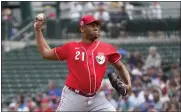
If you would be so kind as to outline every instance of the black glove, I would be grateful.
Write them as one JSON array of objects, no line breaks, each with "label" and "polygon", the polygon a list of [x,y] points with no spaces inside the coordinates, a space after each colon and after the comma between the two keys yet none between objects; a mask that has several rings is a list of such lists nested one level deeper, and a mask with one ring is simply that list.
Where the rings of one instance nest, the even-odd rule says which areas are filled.
[{"label": "black glove", "polygon": [[112,86],[118,93],[118,94],[123,96],[123,97],[127,95],[128,91],[125,86],[125,84],[121,81],[117,75],[113,73],[109,73],[108,76],[109,79]]}]

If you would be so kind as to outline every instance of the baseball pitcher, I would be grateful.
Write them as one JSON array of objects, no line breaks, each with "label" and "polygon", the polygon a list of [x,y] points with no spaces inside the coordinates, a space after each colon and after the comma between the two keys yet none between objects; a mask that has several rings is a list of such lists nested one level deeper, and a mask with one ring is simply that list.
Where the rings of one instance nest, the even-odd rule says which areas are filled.
[{"label": "baseball pitcher", "polygon": [[62,61],[66,59],[68,67],[68,75],[66,79],[65,85],[63,89],[60,103],[56,111],[116,111],[114,107],[107,101],[105,97],[98,94],[97,92],[101,84],[103,78],[106,71],[106,66],[107,62],[111,63],[119,72],[121,76],[120,76],[123,80],[123,82],[118,79],[117,76],[110,75],[108,76],[112,85],[117,91],[120,95],[124,96],[131,91],[131,81],[130,76],[127,70],[121,61],[120,62],[121,57],[119,53],[117,53],[115,48],[111,45],[107,43],[101,42],[98,40],[101,21],[97,20],[91,15],[87,15],[81,18],[79,24],[81,35],[81,42],[69,42],[61,46],[51,49],[45,40],[41,30],[42,25],[45,23],[45,14],[39,14],[36,18],[34,25],[36,40],[38,49],[41,55],[45,59]]}]

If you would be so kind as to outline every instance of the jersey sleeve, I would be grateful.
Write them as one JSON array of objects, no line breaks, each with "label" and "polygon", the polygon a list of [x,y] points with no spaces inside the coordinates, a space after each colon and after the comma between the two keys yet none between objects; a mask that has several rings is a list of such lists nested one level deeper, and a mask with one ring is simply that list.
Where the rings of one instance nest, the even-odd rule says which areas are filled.
[{"label": "jersey sleeve", "polygon": [[108,56],[108,60],[110,64],[112,64],[118,62],[121,58],[121,56],[112,45],[109,45]]},{"label": "jersey sleeve", "polygon": [[69,47],[69,43],[68,43],[66,44],[65,44],[61,46],[53,48],[54,52],[58,59],[62,61],[67,59],[68,57]]}]

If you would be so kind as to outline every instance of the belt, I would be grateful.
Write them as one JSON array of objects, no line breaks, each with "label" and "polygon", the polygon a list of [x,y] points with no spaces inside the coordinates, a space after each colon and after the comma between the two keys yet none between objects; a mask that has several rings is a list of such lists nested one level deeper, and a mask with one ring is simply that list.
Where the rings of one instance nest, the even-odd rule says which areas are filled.
[{"label": "belt", "polygon": [[87,97],[92,97],[97,93],[85,93],[79,90],[69,87],[67,88],[69,89],[77,94]]}]

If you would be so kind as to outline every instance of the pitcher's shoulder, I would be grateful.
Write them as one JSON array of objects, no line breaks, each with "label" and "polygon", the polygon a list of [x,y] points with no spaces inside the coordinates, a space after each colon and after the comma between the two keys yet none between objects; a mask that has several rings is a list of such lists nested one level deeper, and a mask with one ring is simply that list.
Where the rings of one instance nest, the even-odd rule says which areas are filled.
[{"label": "pitcher's shoulder", "polygon": [[70,41],[66,43],[68,46],[73,46],[78,45],[78,42],[74,41]]},{"label": "pitcher's shoulder", "polygon": [[114,47],[114,46],[108,43],[103,42],[99,41],[100,42],[100,46],[107,47],[112,47],[110,48]]}]

